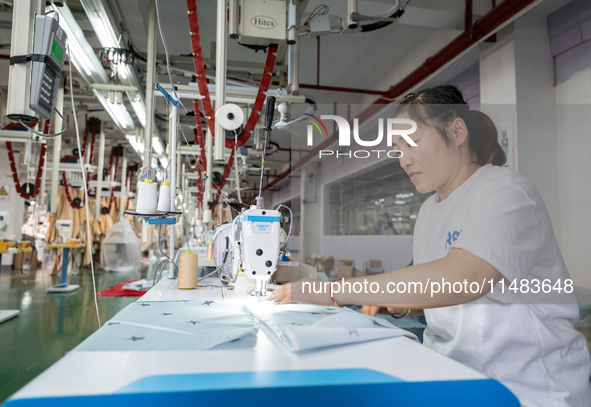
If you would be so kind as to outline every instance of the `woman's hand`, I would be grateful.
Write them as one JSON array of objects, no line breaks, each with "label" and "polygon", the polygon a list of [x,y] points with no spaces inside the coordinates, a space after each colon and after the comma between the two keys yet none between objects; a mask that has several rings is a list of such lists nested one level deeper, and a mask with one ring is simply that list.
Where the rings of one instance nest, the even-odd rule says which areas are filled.
[{"label": "woman's hand", "polygon": [[407,312],[407,308],[394,307],[388,306],[389,307],[384,307],[372,305],[366,305],[361,308],[360,312],[367,315],[374,316],[378,313],[393,315],[402,315]]},{"label": "woman's hand", "polygon": [[281,304],[289,304],[291,301],[291,283],[286,283],[279,288],[274,290],[270,296],[269,295],[267,299],[271,301],[280,301]]},{"label": "woman's hand", "polygon": [[292,302],[300,302],[321,305],[333,305],[330,296],[330,283],[326,281],[308,279],[304,279],[291,283],[287,283],[275,290],[273,292],[267,299],[271,301],[280,301],[281,304],[288,304]]}]

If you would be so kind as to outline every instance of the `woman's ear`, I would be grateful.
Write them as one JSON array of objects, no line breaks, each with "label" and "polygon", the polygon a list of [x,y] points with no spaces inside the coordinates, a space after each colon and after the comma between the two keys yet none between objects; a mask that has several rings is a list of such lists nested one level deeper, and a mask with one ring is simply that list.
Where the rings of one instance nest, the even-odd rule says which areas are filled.
[{"label": "woman's ear", "polygon": [[460,146],[468,141],[468,130],[465,121],[461,118],[457,118],[452,121],[450,128],[451,132],[451,136],[453,140],[456,147],[460,147]]}]

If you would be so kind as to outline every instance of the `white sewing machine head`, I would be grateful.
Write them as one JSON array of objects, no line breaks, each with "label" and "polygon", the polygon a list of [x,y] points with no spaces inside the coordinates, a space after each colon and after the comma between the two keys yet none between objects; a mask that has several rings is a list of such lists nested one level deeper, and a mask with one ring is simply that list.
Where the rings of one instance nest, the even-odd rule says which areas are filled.
[{"label": "white sewing machine head", "polygon": [[73,220],[56,220],[56,228],[57,234],[61,243],[65,243],[72,238],[73,228]]},{"label": "white sewing machine head", "polygon": [[265,296],[267,284],[272,274],[276,271],[280,254],[280,246],[281,214],[278,210],[257,209],[255,205],[234,219],[231,235],[231,239],[233,246],[233,269],[235,273],[241,268],[248,277],[256,281],[254,294],[258,296]]},{"label": "white sewing machine head", "polygon": [[0,240],[2,240],[6,239],[8,231],[9,217],[9,212],[5,211],[0,211]]}]

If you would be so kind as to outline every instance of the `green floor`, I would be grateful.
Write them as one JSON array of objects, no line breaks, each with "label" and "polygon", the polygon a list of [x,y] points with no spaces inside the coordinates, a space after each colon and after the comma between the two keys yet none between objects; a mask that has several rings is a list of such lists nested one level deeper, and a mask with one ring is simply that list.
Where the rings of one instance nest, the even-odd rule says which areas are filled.
[{"label": "green floor", "polygon": [[[70,284],[80,284],[80,289],[74,292],[65,294],[46,294],[46,288],[58,283],[60,278],[56,276],[50,276],[48,271],[39,271],[24,275],[19,271],[12,271],[9,266],[2,266],[0,273],[0,310],[17,309],[21,312],[16,318],[0,323],[0,403],[4,402],[8,397],[26,384],[62,357],[97,329],[98,325],[94,301],[91,274],[89,269],[82,269],[79,274],[68,277]],[[127,305],[137,300],[140,297],[98,297],[98,302],[100,317],[103,323],[113,317],[116,313]],[[120,273],[96,271],[97,292],[123,281],[146,277],[147,271]]]}]

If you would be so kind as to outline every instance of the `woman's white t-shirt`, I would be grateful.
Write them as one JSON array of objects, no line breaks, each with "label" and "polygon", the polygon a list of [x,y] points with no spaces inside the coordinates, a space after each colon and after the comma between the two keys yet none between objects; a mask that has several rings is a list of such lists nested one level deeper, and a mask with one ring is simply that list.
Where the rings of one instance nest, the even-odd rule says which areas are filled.
[{"label": "woman's white t-shirt", "polygon": [[[424,335],[424,344],[429,347],[498,380],[510,389],[524,406],[591,406],[591,391],[589,385],[591,363],[584,336],[573,328],[579,317],[579,310],[573,293],[563,293],[570,278],[555,239],[547,209],[534,185],[520,173],[503,167],[487,165],[478,170],[449,196],[441,202],[436,202],[436,194],[427,199],[421,207],[415,228],[413,251],[415,265],[443,258],[454,248],[466,250],[494,266],[504,276],[504,286],[498,282],[492,292],[473,302],[461,305],[424,310],[428,326]],[[524,293],[527,287],[539,294]]]}]

